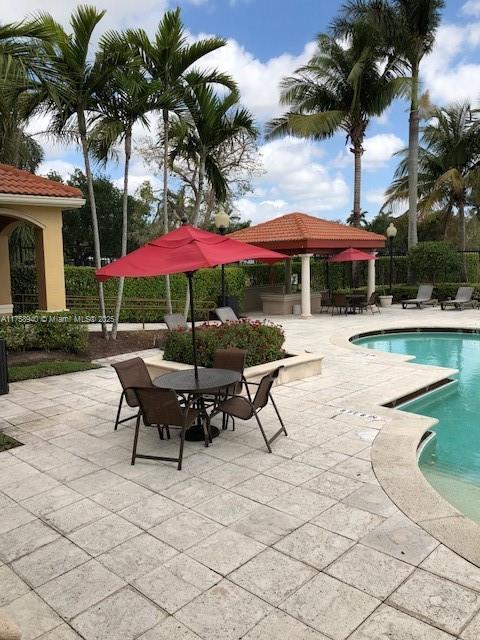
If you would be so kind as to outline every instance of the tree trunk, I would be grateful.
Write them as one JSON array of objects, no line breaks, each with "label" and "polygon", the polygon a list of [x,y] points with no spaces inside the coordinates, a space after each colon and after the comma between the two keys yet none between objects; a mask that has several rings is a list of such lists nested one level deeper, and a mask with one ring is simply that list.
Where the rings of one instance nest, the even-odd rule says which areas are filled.
[{"label": "tree trunk", "polygon": [[418,166],[419,144],[419,116],[418,101],[419,79],[419,70],[417,62],[412,69],[411,106],[409,120],[409,140],[408,163],[408,177],[409,199],[408,222],[408,247],[409,249],[418,243],[417,226],[418,182]]},{"label": "tree trunk", "polygon": [[[121,251],[121,257],[125,256],[127,252],[128,226],[128,193],[129,171],[129,166],[132,148],[132,132],[130,130],[126,132],[124,144],[125,155],[123,193],[122,210],[122,228]],[[124,284],[124,277],[120,277],[118,285],[116,304],[113,323],[111,331],[111,335],[112,339],[116,340],[120,315],[122,303]]]},{"label": "tree trunk", "polygon": [[463,278],[464,282],[468,281],[467,267],[466,260],[466,232],[465,209],[464,211],[465,204],[463,199],[458,203],[459,227],[459,247],[462,252],[462,266]]},{"label": "tree trunk", "polygon": [[[199,159],[198,184],[198,189],[196,195],[195,201],[193,218],[192,225],[197,226],[200,215],[200,210],[202,201],[205,173],[205,158],[203,154]],[[186,299],[184,315],[187,319],[189,308],[190,300],[189,291],[187,287],[186,295]]]},{"label": "tree trunk", "polygon": [[354,192],[353,215],[353,226],[360,228],[361,226],[361,169],[362,171],[361,160],[363,152],[363,148],[360,142],[354,144],[353,148],[351,150],[354,155]]},{"label": "tree trunk", "polygon": [[[168,233],[169,229],[168,220],[168,173],[169,151],[169,134],[168,130],[169,122],[169,115],[168,110],[164,109],[162,112],[164,131],[164,156],[163,189],[163,212],[164,234]],[[170,315],[172,312],[171,289],[169,275],[165,275],[165,292],[167,311]]]},{"label": "tree trunk", "polygon": [[[95,265],[98,270],[101,266],[101,253],[99,232],[95,196],[93,186],[93,178],[90,165],[87,137],[87,131],[84,110],[80,110],[77,115],[84,162],[91,213],[94,245],[94,251]],[[103,282],[98,282],[99,304],[100,317],[103,337],[108,341],[108,333],[106,321],[106,311],[103,286]]]}]

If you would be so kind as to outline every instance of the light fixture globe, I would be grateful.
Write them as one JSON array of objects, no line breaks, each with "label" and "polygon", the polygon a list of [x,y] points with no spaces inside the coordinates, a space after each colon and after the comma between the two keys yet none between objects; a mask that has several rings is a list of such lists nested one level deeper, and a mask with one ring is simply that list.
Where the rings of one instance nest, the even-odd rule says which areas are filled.
[{"label": "light fixture globe", "polygon": [[390,222],[390,223],[386,230],[386,236],[390,239],[392,239],[396,237],[398,231],[393,222]]},{"label": "light fixture globe", "polygon": [[219,208],[219,209],[214,218],[214,223],[216,228],[221,231],[225,231],[229,227],[230,223],[230,219],[228,215],[223,208]]}]

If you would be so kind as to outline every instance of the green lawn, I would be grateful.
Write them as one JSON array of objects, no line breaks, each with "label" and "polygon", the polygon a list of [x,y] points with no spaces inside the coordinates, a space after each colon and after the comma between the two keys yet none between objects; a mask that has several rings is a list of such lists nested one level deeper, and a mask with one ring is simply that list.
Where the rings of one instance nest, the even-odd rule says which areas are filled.
[{"label": "green lawn", "polygon": [[5,451],[9,449],[17,447],[22,445],[22,443],[9,436],[5,434],[0,432],[0,452]]},{"label": "green lawn", "polygon": [[23,364],[9,367],[9,381],[13,382],[30,379],[58,375],[99,368],[99,366],[89,362],[79,361],[60,360],[54,361],[41,362],[33,364]]}]

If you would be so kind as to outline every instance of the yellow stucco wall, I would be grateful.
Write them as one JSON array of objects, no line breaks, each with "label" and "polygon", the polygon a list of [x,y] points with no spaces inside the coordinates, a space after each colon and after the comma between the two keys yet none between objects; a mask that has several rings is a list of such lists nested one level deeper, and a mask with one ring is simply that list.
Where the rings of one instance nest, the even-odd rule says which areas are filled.
[{"label": "yellow stucco wall", "polygon": [[47,311],[60,311],[66,309],[62,229],[62,208],[51,206],[35,206],[11,204],[2,204],[0,199],[0,305],[8,305],[11,301],[10,270],[8,248],[8,239],[15,226],[14,220],[31,222],[35,229],[35,248],[39,297],[39,309]]}]

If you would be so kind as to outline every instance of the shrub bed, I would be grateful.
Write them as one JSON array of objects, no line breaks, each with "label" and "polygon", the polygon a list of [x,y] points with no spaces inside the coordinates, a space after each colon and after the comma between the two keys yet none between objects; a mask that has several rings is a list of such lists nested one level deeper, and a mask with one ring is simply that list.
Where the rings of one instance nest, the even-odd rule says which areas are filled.
[{"label": "shrub bed", "polygon": [[12,352],[34,350],[41,350],[46,351],[59,350],[68,353],[82,353],[87,349],[88,339],[87,327],[83,324],[74,322],[74,314],[65,312],[49,313],[33,314],[26,316],[15,316],[11,318],[5,318],[0,321],[0,337],[6,340],[7,349]]},{"label": "shrub bed", "polygon": [[[237,323],[228,323],[220,325],[206,325],[196,330],[197,348],[197,360],[199,365],[207,367],[212,365],[215,350],[235,347],[246,350],[246,366],[252,366],[285,358],[285,353],[283,349],[284,333],[281,326],[268,322],[242,321]],[[193,365],[193,354],[191,336],[190,331],[173,331],[166,334],[164,345],[164,359]]]}]

